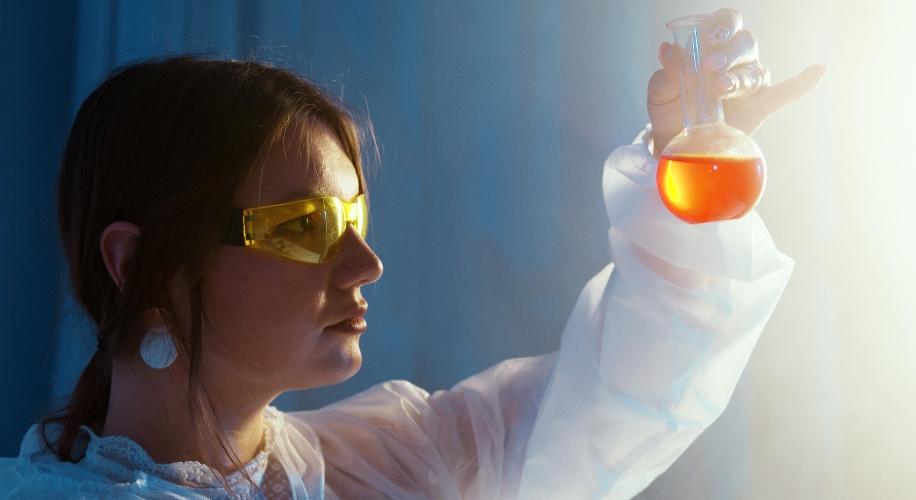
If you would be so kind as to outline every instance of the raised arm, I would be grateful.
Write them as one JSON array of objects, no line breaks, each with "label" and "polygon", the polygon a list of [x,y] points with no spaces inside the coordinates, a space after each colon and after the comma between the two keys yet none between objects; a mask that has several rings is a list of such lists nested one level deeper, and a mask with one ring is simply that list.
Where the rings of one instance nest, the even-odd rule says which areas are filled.
[{"label": "raised arm", "polygon": [[660,200],[655,185],[655,159],[642,142],[615,150],[605,165],[603,184],[606,207],[612,226],[608,234],[613,263],[591,280],[584,289],[565,329],[555,372],[542,403],[528,449],[518,498],[631,498],[667,468],[724,409],[753,348],[788,279],[794,263],[777,251],[756,212],[740,220],[700,225],[687,225],[670,214]]},{"label": "raised arm", "polygon": [[605,164],[603,186],[610,223],[609,240],[613,262],[587,283],[565,327],[559,354],[505,361],[456,385],[452,390],[430,394],[404,381],[390,382],[322,410],[294,415],[310,424],[321,441],[329,487],[342,497],[511,498],[631,498],[665,470],[725,408],[744,366],[789,277],[793,262],[777,251],[760,218],[754,213],[740,220],[690,226],[668,213],[655,188],[655,160],[643,142],[616,150]]},{"label": "raised arm", "polygon": [[[721,414],[760,334],[788,280],[793,262],[777,251],[756,212],[738,220],[691,226],[676,219],[663,207],[655,185],[656,157],[683,126],[674,48],[664,43],[658,52],[663,68],[654,74],[648,86],[648,108],[653,126],[634,145],[616,150],[605,165],[603,188],[610,224],[609,239],[613,264],[591,280],[584,290],[566,328],[558,362],[529,442],[519,498],[632,498],[675,461],[693,440]],[[826,66],[813,65],[795,77],[770,87],[769,72],[760,64],[756,38],[743,28],[739,12],[722,8],[710,20],[723,36],[718,50],[702,60],[702,70],[716,73],[727,123],[751,134],[767,117],[813,90],[826,73]]]},{"label": "raised arm", "polygon": [[[645,134],[633,145],[616,149],[604,166],[603,192],[610,222],[609,243],[613,262],[587,283],[565,327],[559,354],[505,361],[456,385],[452,390],[430,394],[404,381],[389,382],[322,410],[291,415],[291,424],[304,423],[303,434],[313,432],[325,459],[327,486],[343,498],[521,498],[526,499],[631,498],[658,476],[721,414],[760,334],[787,283],[793,262],[777,251],[760,218],[753,212],[739,220],[690,226],[676,218],[663,206],[655,185],[656,160],[645,142],[654,137],[657,152],[682,126],[676,84],[669,80],[672,62],[664,45],[659,52],[664,67],[649,83],[649,111],[657,131]],[[760,76],[755,40],[747,33],[723,44],[725,64],[714,69],[733,78],[734,86],[723,90],[732,101],[726,107],[726,120],[750,132],[771,114],[815,88],[826,68],[814,66],[793,79],[771,87]],[[728,9],[715,13],[734,33],[740,32],[740,16]]]}]

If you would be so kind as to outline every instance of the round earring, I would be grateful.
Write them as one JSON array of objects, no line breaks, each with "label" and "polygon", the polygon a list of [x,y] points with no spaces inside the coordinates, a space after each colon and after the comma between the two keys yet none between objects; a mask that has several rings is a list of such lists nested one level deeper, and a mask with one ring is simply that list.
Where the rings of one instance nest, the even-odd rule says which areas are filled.
[{"label": "round earring", "polygon": [[140,352],[142,358],[146,364],[155,369],[163,369],[171,365],[177,357],[177,348],[175,342],[167,325],[162,317],[161,312],[157,308],[153,314],[159,318],[153,327],[148,330],[141,343]]}]

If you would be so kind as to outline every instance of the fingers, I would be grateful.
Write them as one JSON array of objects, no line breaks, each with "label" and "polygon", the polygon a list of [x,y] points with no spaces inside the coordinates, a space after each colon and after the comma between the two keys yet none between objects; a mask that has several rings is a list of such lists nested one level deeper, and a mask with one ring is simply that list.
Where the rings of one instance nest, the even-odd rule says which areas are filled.
[{"label": "fingers", "polygon": [[666,70],[659,70],[654,73],[650,79],[648,87],[648,105],[663,105],[679,99],[680,92],[677,81],[676,73],[672,84],[670,77],[666,74]]},{"label": "fingers", "polygon": [[675,80],[673,84],[664,70],[657,70],[650,79],[648,87],[647,109],[652,125],[655,149],[654,154],[658,154],[670,140],[682,130],[684,126],[679,87],[675,75]]},{"label": "fingers", "polygon": [[703,65],[705,70],[720,73],[713,81],[720,87],[715,90],[722,98],[734,98],[753,94],[763,87],[769,85],[769,72],[759,63],[758,46],[757,41],[753,34],[746,30],[741,30],[728,42],[717,50],[704,58]]},{"label": "fingers", "polygon": [[827,66],[822,64],[810,66],[796,76],[780,83],[760,89],[752,98],[752,104],[760,109],[760,113],[764,116],[771,115],[808,94],[816,88],[827,73]]},{"label": "fingers", "polygon": [[666,76],[670,84],[677,89],[678,85],[678,75],[677,58],[679,57],[679,53],[682,49],[677,45],[673,45],[668,43],[664,43],[660,46],[659,53],[659,58]]},{"label": "fingers", "polygon": [[729,99],[750,95],[757,92],[770,84],[770,76],[768,71],[758,63],[741,66],[730,72],[723,73],[718,76],[716,81],[722,90],[721,97]]},{"label": "fingers", "polygon": [[724,26],[728,32],[727,36],[723,38],[720,44],[726,43],[737,33],[742,29],[743,23],[741,15],[738,11],[728,8],[724,8],[717,11],[712,14],[713,18],[709,23],[709,27],[711,30],[720,25]]},{"label": "fingers", "polygon": [[732,68],[745,64],[755,63],[758,59],[758,46],[757,41],[753,34],[746,30],[741,30],[732,37],[730,41],[723,45],[719,46],[717,51],[711,53],[704,58],[703,63],[704,68],[709,71],[720,72],[728,71]]}]

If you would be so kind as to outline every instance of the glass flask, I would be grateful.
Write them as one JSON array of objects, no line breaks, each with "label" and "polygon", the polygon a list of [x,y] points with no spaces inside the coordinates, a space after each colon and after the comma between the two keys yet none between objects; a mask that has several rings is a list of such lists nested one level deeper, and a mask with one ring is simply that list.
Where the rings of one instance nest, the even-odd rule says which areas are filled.
[{"label": "glass flask", "polygon": [[679,219],[694,224],[741,218],[752,210],[764,190],[766,174],[762,153],[748,135],[724,122],[721,96],[722,91],[717,81],[718,73],[705,69],[702,64],[705,57],[718,50],[716,43],[721,34],[712,15],[682,17],[666,24],[674,34],[681,99],[685,128],[670,141],[660,156],[657,173],[658,190],[665,205]]}]

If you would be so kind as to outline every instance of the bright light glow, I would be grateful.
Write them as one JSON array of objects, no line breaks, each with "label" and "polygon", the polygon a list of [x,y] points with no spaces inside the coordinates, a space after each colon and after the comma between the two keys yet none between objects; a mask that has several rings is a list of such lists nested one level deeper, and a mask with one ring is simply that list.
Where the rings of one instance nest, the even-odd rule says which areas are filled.
[{"label": "bright light glow", "polygon": [[[916,48],[911,25],[916,16],[916,3],[911,0],[856,1],[852,0],[751,0],[729,2],[744,15],[745,25],[759,40],[761,58],[777,84],[813,63],[827,63],[830,72],[816,92],[769,119],[753,137],[763,152],[768,168],[767,188],[758,208],[780,249],[797,261],[795,272],[747,368],[746,384],[718,426],[710,430],[710,436],[746,440],[747,475],[736,483],[733,466],[717,466],[732,475],[718,477],[706,498],[806,498],[817,499],[916,498],[916,427],[911,419],[916,412],[916,202],[916,165],[908,148],[916,139],[916,89]],[[652,13],[656,43],[669,40],[663,22],[679,16],[718,9],[724,5],[706,1],[655,0]],[[715,453],[714,442],[701,439],[696,450],[686,456],[681,485],[692,484],[700,467],[716,467],[715,460],[701,455]],[[725,429],[746,426],[747,436],[729,435]],[[666,493],[681,497],[673,479]]]}]

